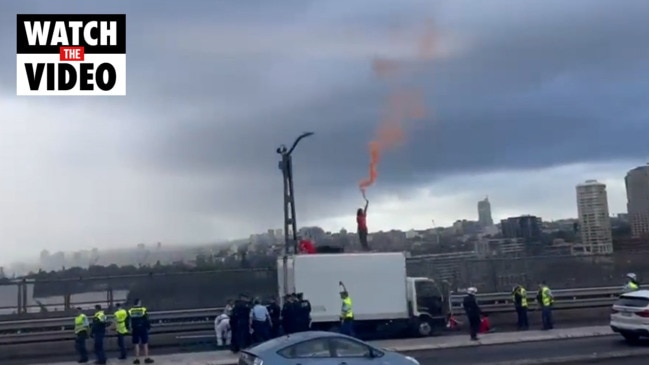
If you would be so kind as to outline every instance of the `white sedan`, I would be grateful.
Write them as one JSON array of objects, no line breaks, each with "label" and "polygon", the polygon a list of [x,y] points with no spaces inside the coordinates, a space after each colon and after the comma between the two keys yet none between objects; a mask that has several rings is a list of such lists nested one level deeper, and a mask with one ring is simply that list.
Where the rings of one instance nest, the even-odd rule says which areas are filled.
[{"label": "white sedan", "polygon": [[640,337],[649,337],[649,290],[639,290],[632,292],[626,293],[620,296],[618,300],[613,305],[610,317],[610,326],[613,331],[622,335],[628,342],[632,343],[637,342]]}]

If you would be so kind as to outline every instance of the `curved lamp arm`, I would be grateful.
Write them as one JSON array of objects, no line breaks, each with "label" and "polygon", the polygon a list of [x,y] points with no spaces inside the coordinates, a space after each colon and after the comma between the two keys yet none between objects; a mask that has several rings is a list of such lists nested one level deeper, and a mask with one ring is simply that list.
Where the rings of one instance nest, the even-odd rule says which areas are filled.
[{"label": "curved lamp arm", "polygon": [[[297,138],[291,147],[286,154],[290,155],[296,147],[297,145],[301,140],[314,134],[314,132],[305,132]],[[284,150],[285,152],[285,149]]]}]

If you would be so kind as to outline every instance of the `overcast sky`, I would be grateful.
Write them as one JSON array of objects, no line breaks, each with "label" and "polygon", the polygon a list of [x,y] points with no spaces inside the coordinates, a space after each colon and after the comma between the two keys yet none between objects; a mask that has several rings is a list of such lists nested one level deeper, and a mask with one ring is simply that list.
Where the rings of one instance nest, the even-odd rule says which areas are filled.
[{"label": "overcast sky", "polygon": [[[193,243],[240,237],[282,226],[281,179],[275,148],[307,130],[317,133],[298,147],[294,159],[298,225],[320,225],[329,230],[355,229],[354,212],[363,203],[356,184],[368,174],[368,147],[396,82],[380,81],[372,72],[373,57],[385,57],[417,70],[399,78],[399,87],[422,89],[428,115],[422,120],[404,122],[405,141],[383,155],[376,184],[367,192],[370,199],[369,231],[447,225],[458,219],[476,219],[476,201],[489,195],[495,219],[527,213],[551,219],[576,216],[575,184],[593,178],[608,184],[611,213],[625,212],[624,173],[649,160],[649,1],[643,0],[422,0],[138,1],[106,2],[43,0],[0,3],[0,235],[4,261],[37,254],[41,249],[60,250],[133,246],[140,242]],[[75,13],[127,13],[127,97],[15,97],[15,13]],[[424,60],[417,57],[417,45],[430,23],[434,26],[434,57]]]}]

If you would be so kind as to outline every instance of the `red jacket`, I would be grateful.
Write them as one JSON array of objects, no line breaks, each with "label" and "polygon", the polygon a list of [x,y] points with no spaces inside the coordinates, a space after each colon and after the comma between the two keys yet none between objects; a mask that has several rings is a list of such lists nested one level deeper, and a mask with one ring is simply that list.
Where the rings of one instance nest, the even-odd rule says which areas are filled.
[{"label": "red jacket", "polygon": [[357,215],[357,227],[358,231],[362,231],[367,232],[366,216],[363,214],[361,215]]},{"label": "red jacket", "polygon": [[306,239],[299,241],[299,251],[300,253],[309,254],[315,254],[316,252],[315,246],[314,246],[313,242],[307,239]]}]

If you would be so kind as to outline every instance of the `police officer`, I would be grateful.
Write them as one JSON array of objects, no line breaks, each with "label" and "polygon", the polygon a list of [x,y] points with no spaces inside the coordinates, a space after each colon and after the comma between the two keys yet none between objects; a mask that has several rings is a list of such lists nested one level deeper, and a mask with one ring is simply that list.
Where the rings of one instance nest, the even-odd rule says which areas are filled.
[{"label": "police officer", "polygon": [[129,325],[128,320],[128,312],[118,303],[116,306],[116,310],[114,313],[114,317],[115,329],[117,333],[117,342],[120,354],[118,359],[123,360],[127,358],[127,353],[125,343],[125,338],[129,331],[128,329]]},{"label": "police officer", "polygon": [[128,316],[130,323],[129,327],[131,330],[132,344],[134,345],[135,353],[135,359],[132,364],[140,364],[140,355],[141,349],[144,353],[144,362],[148,364],[152,363],[155,361],[149,357],[149,350],[148,343],[149,333],[151,326],[147,310],[147,308],[143,306],[141,300],[136,299],[135,304],[128,312]]},{"label": "police officer", "polygon": [[303,293],[296,293],[298,309],[297,311],[298,313],[297,319],[299,328],[299,331],[309,331],[310,327],[311,317],[311,306],[310,302],[303,297]]},{"label": "police officer", "polygon": [[272,325],[270,314],[266,306],[262,305],[260,300],[257,298],[253,301],[253,306],[250,312],[250,320],[251,328],[254,332],[254,343],[260,343],[264,342],[268,340],[270,336],[270,329]]},{"label": "police officer", "polygon": [[338,285],[341,287],[340,297],[342,301],[340,318],[341,324],[340,329],[341,333],[345,334],[349,336],[354,336],[354,327],[353,329],[354,321],[354,317],[352,305],[352,300],[345,286],[341,280]]},{"label": "police officer", "polygon": [[526,330],[529,328],[528,319],[528,310],[527,293],[525,289],[522,285],[516,285],[513,289],[512,294],[515,307],[517,315],[517,324],[518,330]]},{"label": "police officer", "polygon": [[100,305],[95,305],[95,313],[92,320],[91,327],[91,333],[94,339],[94,351],[96,358],[95,364],[101,365],[106,364],[106,357],[104,347],[104,342],[106,331],[107,324],[105,314]]},{"label": "police officer", "polygon": [[270,338],[275,338],[279,336],[280,323],[281,309],[277,303],[276,299],[273,296],[267,306],[267,309],[269,313],[271,321]]},{"label": "police officer", "polygon": [[541,308],[542,320],[543,326],[543,330],[549,330],[553,329],[552,310],[554,299],[551,291],[545,282],[540,283],[536,298]]},{"label": "police officer", "polygon": [[624,294],[625,293],[639,290],[640,287],[635,273],[629,273],[626,275],[627,281],[623,289]]},{"label": "police officer", "polygon": [[230,323],[232,332],[232,351],[235,353],[248,346],[250,337],[250,310],[251,310],[247,296],[242,294],[235,303],[232,310],[232,315],[230,319]]},{"label": "police officer", "polygon": [[477,302],[476,297],[477,290],[474,286],[467,289],[467,294],[464,298],[463,303],[463,307],[467,318],[469,323],[470,331],[470,338],[474,341],[478,340],[477,333],[479,332],[481,321],[481,310]]},{"label": "police officer", "polygon": [[76,350],[79,355],[78,363],[88,363],[88,355],[86,345],[86,341],[88,337],[89,333],[89,329],[90,325],[87,316],[83,312],[80,306],[77,310],[77,315],[74,320],[75,346]]},{"label": "police officer", "polygon": [[281,312],[281,318],[283,331],[285,335],[293,334],[296,330],[295,322],[296,310],[294,302],[296,298],[291,294],[287,294],[284,301]]}]

